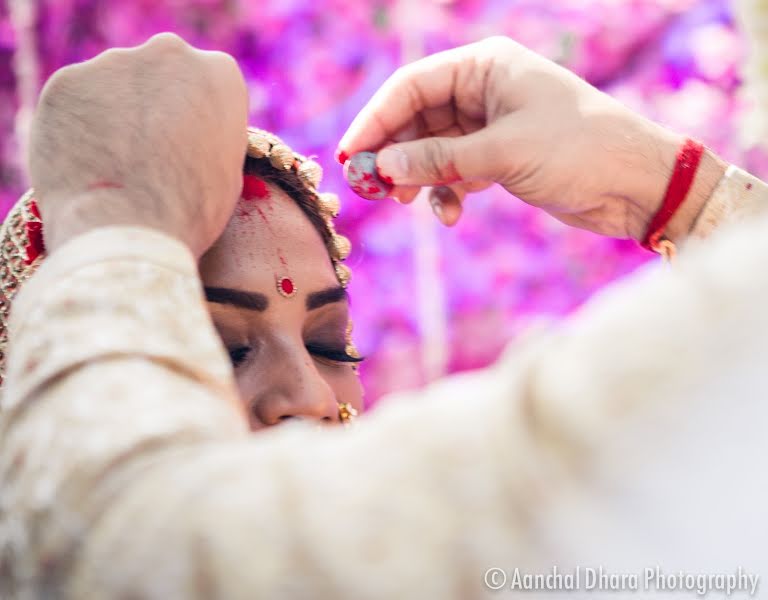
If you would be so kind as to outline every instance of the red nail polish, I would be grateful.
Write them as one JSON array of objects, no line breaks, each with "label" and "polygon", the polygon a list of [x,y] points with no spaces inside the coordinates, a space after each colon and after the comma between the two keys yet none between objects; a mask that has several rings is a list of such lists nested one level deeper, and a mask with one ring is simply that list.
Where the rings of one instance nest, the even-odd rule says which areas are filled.
[{"label": "red nail polish", "polygon": [[335,158],[340,164],[344,165],[349,159],[349,155],[345,152],[339,149],[338,149],[335,154]]}]

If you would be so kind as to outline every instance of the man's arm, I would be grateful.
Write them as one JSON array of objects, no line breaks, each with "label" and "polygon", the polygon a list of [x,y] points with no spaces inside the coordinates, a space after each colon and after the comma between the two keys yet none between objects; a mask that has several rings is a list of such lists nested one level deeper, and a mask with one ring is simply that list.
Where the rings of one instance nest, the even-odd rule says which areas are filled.
[{"label": "man's arm", "polygon": [[[392,401],[353,431],[316,431],[306,427],[286,427],[251,439],[231,402],[228,368],[205,312],[192,257],[170,238],[135,230],[96,231],[63,247],[22,292],[16,310],[3,420],[3,569],[16,591],[54,589],[71,597],[316,597],[472,597],[482,593],[482,573],[494,564],[541,568],[557,558],[578,559],[579,548],[541,538],[541,527],[577,493],[592,493],[611,506],[612,498],[596,492],[590,468],[608,457],[638,461],[645,449],[625,446],[617,456],[616,436],[644,416],[660,414],[687,421],[696,404],[718,388],[713,384],[735,374],[750,376],[754,395],[768,394],[761,366],[766,360],[768,280],[759,276],[768,253],[767,224],[758,222],[690,252],[671,270],[652,269],[602,294],[565,326],[518,346],[493,368],[444,380],[406,402]],[[584,507],[578,519],[558,532],[564,541],[596,514]],[[649,508],[641,505],[620,506],[630,518]],[[615,530],[625,547],[634,539]],[[108,236],[123,250],[109,250]]]},{"label": "man's arm", "polygon": [[[612,439],[638,414],[669,406],[683,412],[727,377],[750,381],[749,394],[766,394],[760,366],[765,360],[767,283],[760,278],[768,251],[764,226],[745,227],[678,262],[673,273],[651,271],[604,294],[562,328],[519,346],[492,369],[449,379],[418,395],[419,402],[391,402],[356,431],[313,431],[300,425],[249,438],[233,401],[231,376],[205,311],[192,255],[171,238],[135,230],[110,230],[118,246],[106,252],[104,225],[146,225],[181,240],[198,254],[216,233],[216,222],[228,215],[237,193],[245,112],[244,90],[227,61],[200,53],[167,37],[138,49],[111,53],[73,68],[46,88],[37,119],[38,168],[32,170],[45,222],[54,226],[50,260],[30,282],[16,303],[3,414],[0,580],[18,595],[68,595],[72,597],[282,597],[286,596],[473,597],[482,592],[482,573],[493,563],[540,566],[556,555],[578,555],[579,547],[560,543],[578,530],[576,520],[563,527],[562,537],[543,537],[541,527],[572,495],[589,492],[610,504],[611,496],[596,490],[588,468],[601,456],[630,457],[639,447],[618,449]],[[567,179],[580,172],[550,161],[536,172]],[[206,111],[178,111],[177,96],[196,99]],[[147,124],[140,118],[150,104],[159,122]],[[135,87],[135,76],[163,84]],[[68,145],[73,139],[86,139],[76,154]],[[569,156],[592,160],[579,146]],[[596,518],[588,505],[576,517]],[[96,90],[106,95],[88,109]],[[170,71],[190,74],[175,83]],[[121,110],[103,110],[118,98]],[[200,210],[217,219],[199,219]],[[220,127],[221,114],[233,117]],[[651,188],[664,188],[657,176]]]}]

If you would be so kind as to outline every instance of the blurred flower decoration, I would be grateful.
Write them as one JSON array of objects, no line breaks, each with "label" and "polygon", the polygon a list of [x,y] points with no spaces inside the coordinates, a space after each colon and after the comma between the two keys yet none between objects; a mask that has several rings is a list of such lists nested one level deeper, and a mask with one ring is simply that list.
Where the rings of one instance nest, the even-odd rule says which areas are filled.
[{"label": "blurred flower decoration", "polygon": [[[282,135],[292,146],[318,158],[326,168],[325,187],[341,190],[344,206],[338,226],[354,240],[352,294],[358,344],[370,358],[363,371],[372,401],[388,390],[422,385],[427,377],[420,364],[421,329],[416,308],[414,256],[415,237],[408,210],[389,202],[365,203],[348,194],[331,156],[341,133],[367,99],[400,63],[409,43],[418,39],[418,52],[433,52],[498,34],[507,35],[565,65],[648,116],[699,138],[727,158],[768,176],[768,160],[757,160],[752,146],[766,138],[765,122],[750,111],[751,140],[737,135],[747,102],[739,92],[745,48],[728,2],[721,0],[429,0],[417,3],[392,0],[259,0],[10,0],[18,5],[12,13],[9,3],[0,4],[0,206],[4,212],[25,187],[16,115],[49,74],[63,65],[88,58],[108,47],[135,45],[158,31],[173,30],[195,45],[227,51],[238,59],[249,83],[252,122]],[[437,234],[447,315],[448,371],[487,365],[532,319],[540,315],[558,316],[574,310],[595,290],[651,258],[630,242],[604,239],[568,228],[493,189],[468,200],[461,226]],[[755,51],[746,73],[753,101],[768,115],[766,50],[750,32],[764,31],[768,13],[754,0],[745,3],[741,15]],[[26,30],[23,12],[34,20]]]}]

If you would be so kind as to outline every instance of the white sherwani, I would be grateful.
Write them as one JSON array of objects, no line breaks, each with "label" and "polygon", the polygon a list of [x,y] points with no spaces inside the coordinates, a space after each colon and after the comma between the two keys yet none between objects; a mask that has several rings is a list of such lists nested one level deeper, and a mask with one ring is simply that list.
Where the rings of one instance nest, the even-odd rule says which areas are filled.
[{"label": "white sherwani", "polygon": [[[77,238],[50,257],[22,291],[13,310],[10,357],[0,425],[0,598],[145,599],[363,598],[408,599],[504,597],[520,573],[581,572],[580,592],[586,597],[585,568],[603,565],[607,572],[640,573],[656,565],[664,572],[768,574],[768,470],[764,467],[768,444],[768,220],[753,215],[768,198],[765,185],[738,172],[723,179],[696,227],[701,235],[726,220],[744,221],[714,233],[706,242],[691,242],[673,266],[650,267],[602,292],[570,320],[517,341],[492,368],[445,379],[427,389],[389,400],[350,430],[317,430],[307,425],[285,426],[251,437],[238,405],[228,361],[207,314],[194,259],[184,246],[156,232],[131,228],[102,229]],[[504,571],[488,578],[490,567]]]}]

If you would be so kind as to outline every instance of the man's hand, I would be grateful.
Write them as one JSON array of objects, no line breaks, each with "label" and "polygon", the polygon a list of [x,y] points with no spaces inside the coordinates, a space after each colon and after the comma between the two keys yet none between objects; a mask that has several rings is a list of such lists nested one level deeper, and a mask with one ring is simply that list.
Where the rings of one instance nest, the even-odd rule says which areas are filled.
[{"label": "man's hand", "polygon": [[[403,203],[412,200],[420,186],[436,185],[432,200],[440,202],[443,223],[453,224],[461,212],[459,201],[467,193],[497,182],[524,201],[541,208],[566,223],[611,236],[640,239],[662,199],[683,138],[643,118],[562,67],[507,39],[499,36],[428,57],[399,69],[382,87],[357,117],[339,144],[339,156],[380,149],[377,161],[379,173],[395,183],[394,195]],[[690,197],[670,224],[666,234],[673,239],[684,236],[725,168],[712,153],[706,153]],[[445,185],[449,184],[459,199],[454,199]]]},{"label": "man's hand", "polygon": [[173,34],[159,34],[137,48],[109,50],[84,63],[64,67],[51,77],[42,91],[33,124],[29,159],[31,179],[45,224],[46,249],[53,251],[69,239],[94,228],[111,225],[142,225],[166,232],[187,244],[198,258],[221,233],[233,210],[242,185],[242,165],[246,149],[247,95],[243,77],[233,58],[223,53],[198,51]]}]

